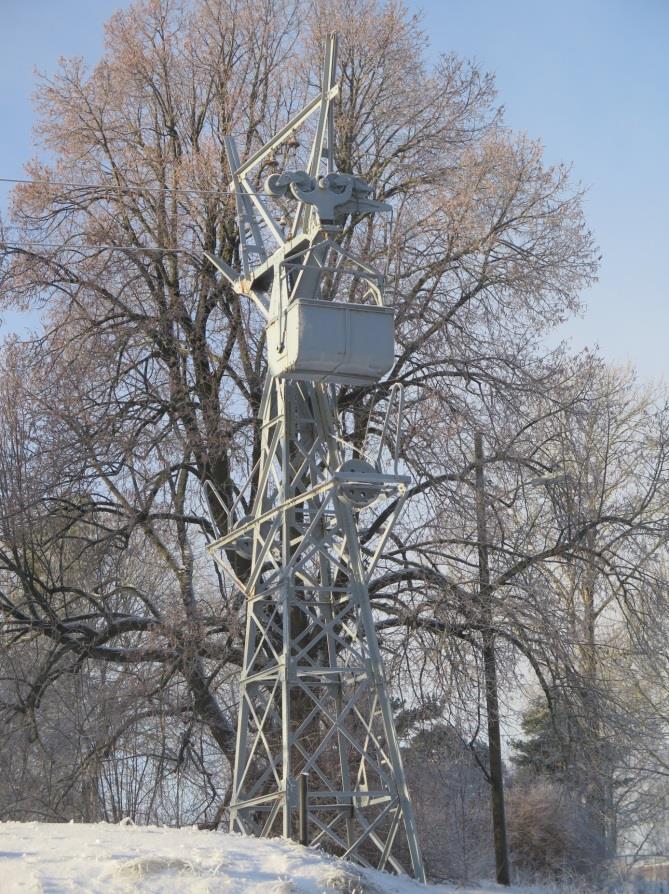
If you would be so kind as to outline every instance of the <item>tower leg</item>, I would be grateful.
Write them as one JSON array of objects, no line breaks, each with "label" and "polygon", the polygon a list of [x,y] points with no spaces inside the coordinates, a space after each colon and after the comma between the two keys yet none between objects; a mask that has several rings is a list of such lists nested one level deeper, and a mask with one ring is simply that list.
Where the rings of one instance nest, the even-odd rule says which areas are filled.
[{"label": "tower leg", "polygon": [[[246,634],[230,828],[247,834],[297,836],[298,776],[308,774],[307,827],[310,842],[367,866],[405,871],[396,853],[402,847],[407,848],[414,877],[424,878],[416,831],[368,593],[367,570],[360,547],[356,513],[346,500],[338,476],[344,457],[337,434],[335,409],[325,386],[276,382],[274,399],[265,401],[260,487],[254,500],[252,565],[249,577]],[[390,495],[396,497],[394,480],[389,476],[386,486]],[[280,425],[281,437],[273,436]]]}]

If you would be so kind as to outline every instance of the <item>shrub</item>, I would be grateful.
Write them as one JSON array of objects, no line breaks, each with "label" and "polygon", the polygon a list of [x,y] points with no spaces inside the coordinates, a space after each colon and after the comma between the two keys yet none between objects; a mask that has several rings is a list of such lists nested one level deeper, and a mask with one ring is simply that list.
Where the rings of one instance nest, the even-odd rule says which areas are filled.
[{"label": "shrub", "polygon": [[592,877],[600,873],[603,865],[604,855],[603,841],[597,832],[586,808],[565,787],[546,779],[537,779],[513,787],[508,791],[507,808],[508,842],[513,861],[520,873],[554,877],[579,875]]}]

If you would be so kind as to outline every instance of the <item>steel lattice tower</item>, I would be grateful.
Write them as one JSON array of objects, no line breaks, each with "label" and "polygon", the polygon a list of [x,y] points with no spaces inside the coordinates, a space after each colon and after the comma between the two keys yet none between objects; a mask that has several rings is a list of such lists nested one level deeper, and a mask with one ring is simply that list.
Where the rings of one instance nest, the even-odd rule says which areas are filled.
[{"label": "steel lattice tower", "polygon": [[[220,500],[229,526],[207,549],[247,598],[247,617],[231,810],[231,830],[254,835],[296,837],[299,775],[308,777],[307,819],[310,842],[368,866],[406,871],[399,858],[406,854],[417,879],[425,878],[368,592],[370,580],[403,504],[409,479],[398,474],[396,454],[389,471],[382,467],[384,444],[399,436],[402,402],[398,386],[391,390],[385,427],[375,458],[362,455],[341,435],[336,384],[374,384],[393,363],[393,314],[382,303],[382,276],[338,244],[345,222],[390,208],[372,199],[370,186],[355,177],[334,172],[334,120],[336,37],[328,40],[320,94],[253,156],[241,164],[233,138],[226,145],[238,207],[240,272],[212,254],[207,256],[238,293],[250,297],[266,319],[269,369],[261,406],[262,452],[233,506],[226,506],[211,486],[205,485],[208,501]],[[291,231],[286,232],[251,184],[254,169],[274,154],[308,119],[314,128],[307,169],[269,176],[264,191],[277,202],[297,201]],[[336,301],[344,282],[356,302]],[[250,493],[251,511],[242,516],[243,497]],[[397,429],[391,433],[391,410],[397,414]],[[245,562],[246,574],[237,574],[238,558]],[[270,254],[265,245],[270,237],[277,247]]]}]

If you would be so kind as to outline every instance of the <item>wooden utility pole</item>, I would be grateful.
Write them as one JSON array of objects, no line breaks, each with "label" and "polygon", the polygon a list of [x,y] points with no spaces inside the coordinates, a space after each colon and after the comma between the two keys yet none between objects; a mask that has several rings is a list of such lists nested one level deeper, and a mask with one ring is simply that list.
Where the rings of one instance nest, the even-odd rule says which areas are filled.
[{"label": "wooden utility pole", "polygon": [[510,885],[510,876],[506,827],[502,757],[494,632],[492,624],[492,591],[490,583],[486,515],[483,443],[481,433],[475,433],[476,492],[477,539],[478,545],[480,610],[482,621],[482,644],[486,702],[489,761],[489,769],[496,869],[496,877],[499,884]]}]

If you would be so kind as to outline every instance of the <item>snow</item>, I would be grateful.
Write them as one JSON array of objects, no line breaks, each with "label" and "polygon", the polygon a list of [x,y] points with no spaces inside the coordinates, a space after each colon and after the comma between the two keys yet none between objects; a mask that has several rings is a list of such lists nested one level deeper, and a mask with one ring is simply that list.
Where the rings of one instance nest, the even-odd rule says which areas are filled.
[{"label": "snow", "polygon": [[406,878],[361,869],[284,839],[263,840],[191,828],[136,827],[126,819],[119,824],[61,824],[6,822],[0,824],[0,890],[5,894],[177,894],[321,894],[332,892],[361,894],[484,894],[504,890],[493,884],[478,888],[456,889],[449,886],[424,886]]}]

